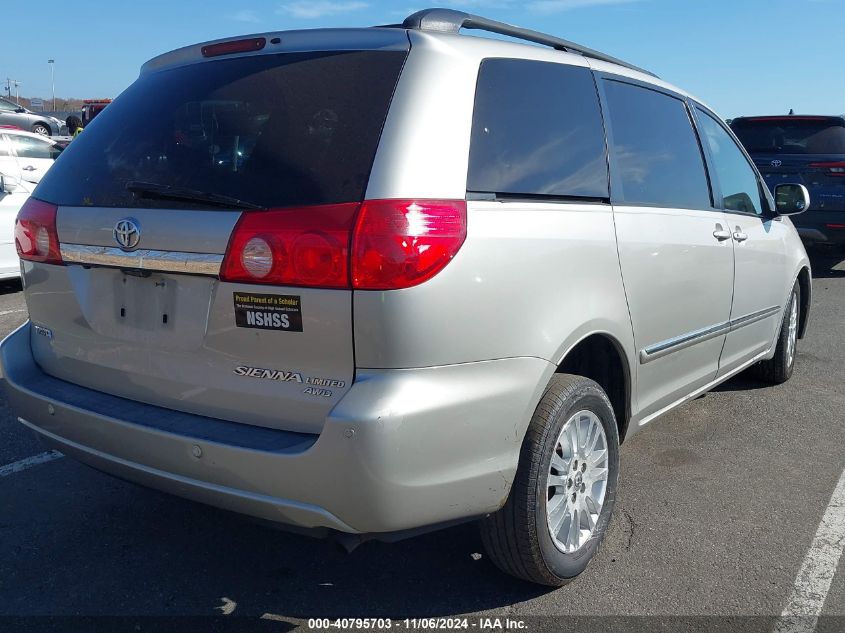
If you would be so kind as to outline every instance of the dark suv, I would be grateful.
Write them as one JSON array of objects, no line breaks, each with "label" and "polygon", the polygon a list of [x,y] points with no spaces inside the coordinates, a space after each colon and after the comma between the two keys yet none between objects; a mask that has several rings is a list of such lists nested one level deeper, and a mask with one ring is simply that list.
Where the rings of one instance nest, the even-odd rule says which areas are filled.
[{"label": "dark suv", "polygon": [[756,163],[770,189],[783,182],[800,182],[810,190],[811,207],[803,215],[794,218],[794,224],[805,242],[845,245],[845,116],[815,116],[787,115],[773,116],[739,117],[733,120],[730,125]]}]

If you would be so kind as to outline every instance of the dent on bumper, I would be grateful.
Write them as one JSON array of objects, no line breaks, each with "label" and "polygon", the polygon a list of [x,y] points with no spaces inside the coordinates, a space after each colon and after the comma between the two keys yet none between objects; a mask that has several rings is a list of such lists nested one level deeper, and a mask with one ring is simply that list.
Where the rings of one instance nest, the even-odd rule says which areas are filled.
[{"label": "dent on bumper", "polygon": [[554,367],[543,359],[516,358],[431,368],[396,370],[359,370],[355,384],[328,417],[320,435],[299,434],[234,423],[163,409],[86,389],[45,375],[32,359],[28,322],[3,341],[0,351],[8,397],[17,419],[64,453],[101,470],[164,491],[234,511],[303,528],[328,528],[349,533],[373,533],[401,531],[486,514],[499,508],[506,499],[515,472],[524,431]]}]

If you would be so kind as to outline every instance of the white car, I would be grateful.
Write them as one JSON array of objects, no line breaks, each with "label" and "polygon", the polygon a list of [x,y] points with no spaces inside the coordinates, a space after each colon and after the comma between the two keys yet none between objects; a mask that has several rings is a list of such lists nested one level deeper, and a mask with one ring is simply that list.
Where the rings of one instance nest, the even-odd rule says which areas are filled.
[{"label": "white car", "polygon": [[17,177],[24,181],[37,184],[63,150],[63,147],[53,140],[40,134],[11,129],[0,129],[0,173],[8,174]]},{"label": "white car", "polygon": [[0,164],[0,279],[7,279],[20,277],[20,264],[15,245],[14,234],[15,221],[19,211],[34,189],[35,185],[22,179],[20,170],[12,168],[5,164]]},{"label": "white car", "polygon": [[51,166],[64,148],[48,137],[20,130],[0,129],[0,175],[2,182],[0,189],[0,279],[20,277],[20,268],[14,240],[14,225],[18,212],[29,197],[36,185]]}]

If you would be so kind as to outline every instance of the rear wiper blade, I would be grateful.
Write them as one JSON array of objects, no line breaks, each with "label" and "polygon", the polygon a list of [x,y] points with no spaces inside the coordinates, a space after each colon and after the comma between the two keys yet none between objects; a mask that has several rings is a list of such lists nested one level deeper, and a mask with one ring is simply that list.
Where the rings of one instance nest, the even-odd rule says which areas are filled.
[{"label": "rear wiper blade", "polygon": [[125,186],[127,190],[144,198],[181,200],[224,207],[234,207],[242,209],[262,209],[262,206],[233,197],[188,188],[141,181],[128,181]]}]

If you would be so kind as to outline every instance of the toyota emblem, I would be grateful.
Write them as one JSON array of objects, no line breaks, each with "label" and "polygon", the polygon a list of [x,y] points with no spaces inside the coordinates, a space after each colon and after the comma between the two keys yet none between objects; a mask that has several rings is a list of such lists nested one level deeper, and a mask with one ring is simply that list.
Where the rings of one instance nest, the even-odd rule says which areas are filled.
[{"label": "toyota emblem", "polygon": [[119,246],[124,250],[131,250],[137,247],[140,240],[140,228],[138,222],[131,218],[125,218],[118,221],[114,228],[114,237]]}]

